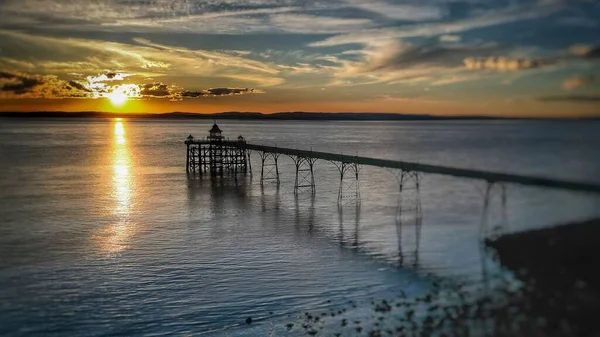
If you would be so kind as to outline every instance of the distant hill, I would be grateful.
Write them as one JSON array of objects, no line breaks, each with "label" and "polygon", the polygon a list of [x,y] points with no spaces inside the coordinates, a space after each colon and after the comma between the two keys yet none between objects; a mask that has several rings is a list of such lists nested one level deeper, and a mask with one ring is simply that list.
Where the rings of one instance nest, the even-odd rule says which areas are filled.
[{"label": "distant hill", "polygon": [[542,119],[551,120],[600,120],[600,118],[547,118],[513,117],[473,116],[469,115],[457,116],[445,116],[421,114],[380,113],[372,112],[353,113],[347,112],[307,112],[299,111],[270,113],[230,111],[209,114],[188,112],[176,112],[152,114],[153,113],[117,113],[90,111],[74,112],[52,111],[37,111],[33,112],[0,112],[0,117],[9,118],[138,118],[161,119],[217,119],[222,120],[226,119],[247,120],[328,120],[341,121],[345,120],[368,121],[402,120],[407,121],[430,120],[489,120],[518,119],[522,120],[531,119],[538,120]]},{"label": "distant hill", "polygon": [[304,112],[300,111],[290,112],[280,112],[268,114],[257,112],[246,112],[232,111],[206,114],[186,112],[175,112],[155,114],[145,113],[113,113],[89,111],[77,112],[47,111],[37,111],[35,112],[0,112],[0,117],[13,118],[111,118],[119,117],[124,118],[180,119],[217,119],[262,120],[361,120],[365,121],[370,120],[454,120],[458,119],[463,120],[502,119],[498,117],[474,116],[441,116],[422,114],[369,113],[356,113],[340,112],[336,113],[322,112]]}]

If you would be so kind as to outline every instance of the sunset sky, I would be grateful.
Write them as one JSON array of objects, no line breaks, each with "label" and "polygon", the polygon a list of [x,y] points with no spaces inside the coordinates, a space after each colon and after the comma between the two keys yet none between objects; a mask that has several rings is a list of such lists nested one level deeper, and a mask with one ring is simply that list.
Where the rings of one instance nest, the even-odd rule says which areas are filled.
[{"label": "sunset sky", "polygon": [[446,115],[482,115],[564,117],[600,116],[600,1],[528,0],[411,0],[405,1],[387,0],[87,0],[1,0],[0,5],[0,111],[37,111],[41,110],[147,112],[291,111],[372,112],[422,113]]}]

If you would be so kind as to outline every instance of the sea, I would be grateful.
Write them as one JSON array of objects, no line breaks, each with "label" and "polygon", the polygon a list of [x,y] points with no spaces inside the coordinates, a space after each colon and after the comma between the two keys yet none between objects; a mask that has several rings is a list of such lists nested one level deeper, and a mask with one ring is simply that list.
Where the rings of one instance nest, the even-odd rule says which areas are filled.
[{"label": "sea", "polygon": [[[254,151],[250,156],[252,171],[215,177],[186,174],[186,136],[206,137],[213,120],[161,120],[126,118],[12,119],[0,119],[0,336],[255,336],[278,335],[276,327],[308,310],[333,310],[350,302],[361,304],[399,291],[416,296],[431,287],[432,278],[478,282],[482,277],[481,235],[499,235],[600,217],[600,198],[589,193],[489,182],[430,174],[412,175],[420,187],[399,191],[401,172],[369,166],[360,166],[358,184],[350,179],[352,192],[340,200],[340,170],[334,163],[318,160],[314,164],[315,193],[304,189],[294,191],[295,166],[291,157],[278,157],[279,185],[272,180],[261,181],[261,157]],[[249,121],[217,120],[225,136],[235,140],[240,134],[250,143],[489,171],[530,175],[600,184],[600,121],[505,121]],[[399,217],[398,205],[408,199],[420,205],[419,214],[408,206]]]}]

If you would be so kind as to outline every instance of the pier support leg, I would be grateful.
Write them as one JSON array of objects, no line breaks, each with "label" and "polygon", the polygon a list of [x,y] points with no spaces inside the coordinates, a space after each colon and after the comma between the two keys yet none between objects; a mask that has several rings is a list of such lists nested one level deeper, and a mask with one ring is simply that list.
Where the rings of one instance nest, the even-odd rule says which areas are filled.
[{"label": "pier support leg", "polygon": [[338,205],[346,202],[353,202],[360,205],[359,173],[361,167],[355,163],[348,163],[342,162],[336,165],[340,173],[340,184],[338,194]]},{"label": "pier support leg", "polygon": [[210,168],[211,176],[223,176],[226,166],[228,166],[228,149],[218,142],[214,142],[209,145]]},{"label": "pier support leg", "polygon": [[206,159],[202,154],[202,146],[200,145],[198,145],[198,173],[199,171],[201,176],[204,172],[204,162]]},{"label": "pier support leg", "polygon": [[278,159],[280,154],[267,152],[261,152],[261,186],[266,182],[270,181],[274,181],[278,186],[280,183],[278,165]]},{"label": "pier support leg", "polygon": [[199,163],[199,145],[193,144],[188,144],[187,146],[186,165],[186,171],[188,174],[191,173],[196,173],[199,168],[200,170]]},{"label": "pier support leg", "polygon": [[413,267],[418,267],[422,225],[422,213],[420,193],[420,173],[409,171],[401,171],[398,174],[393,172],[398,184],[399,190],[395,220],[398,239],[398,245],[399,265],[404,265],[406,254],[405,256],[404,244],[406,239],[403,234],[405,224],[414,224],[414,241],[412,253],[413,257]]},{"label": "pier support leg", "polygon": [[312,194],[316,193],[315,192],[315,186],[314,173],[313,169],[316,159],[312,158],[304,157],[293,157],[296,168],[294,191],[297,195],[300,189],[309,189]]},{"label": "pier support leg", "polygon": [[189,175],[190,161],[190,144],[186,144],[187,149],[186,156],[186,173],[188,173]]},{"label": "pier support leg", "polygon": [[247,174],[247,163],[246,150],[235,146],[228,146],[227,149],[229,152],[227,163],[227,167],[228,171],[233,172],[237,182],[237,174],[240,173]]}]

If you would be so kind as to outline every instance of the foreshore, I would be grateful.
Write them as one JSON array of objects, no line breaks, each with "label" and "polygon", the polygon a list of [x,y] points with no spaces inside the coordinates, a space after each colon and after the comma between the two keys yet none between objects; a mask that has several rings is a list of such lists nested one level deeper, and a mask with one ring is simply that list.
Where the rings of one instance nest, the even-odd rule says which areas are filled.
[{"label": "foreshore", "polygon": [[480,282],[448,282],[432,278],[429,290],[412,295],[401,292],[362,303],[349,302],[346,306],[307,311],[294,316],[282,317],[270,323],[268,328],[264,326],[247,326],[230,335],[249,336],[267,328],[269,335],[283,336],[432,336],[597,336],[600,332],[594,316],[600,307],[596,270],[600,260],[595,248],[600,240],[600,219],[589,221],[574,223],[543,229],[507,235],[486,243],[486,249],[490,257],[500,264],[502,272]]}]

